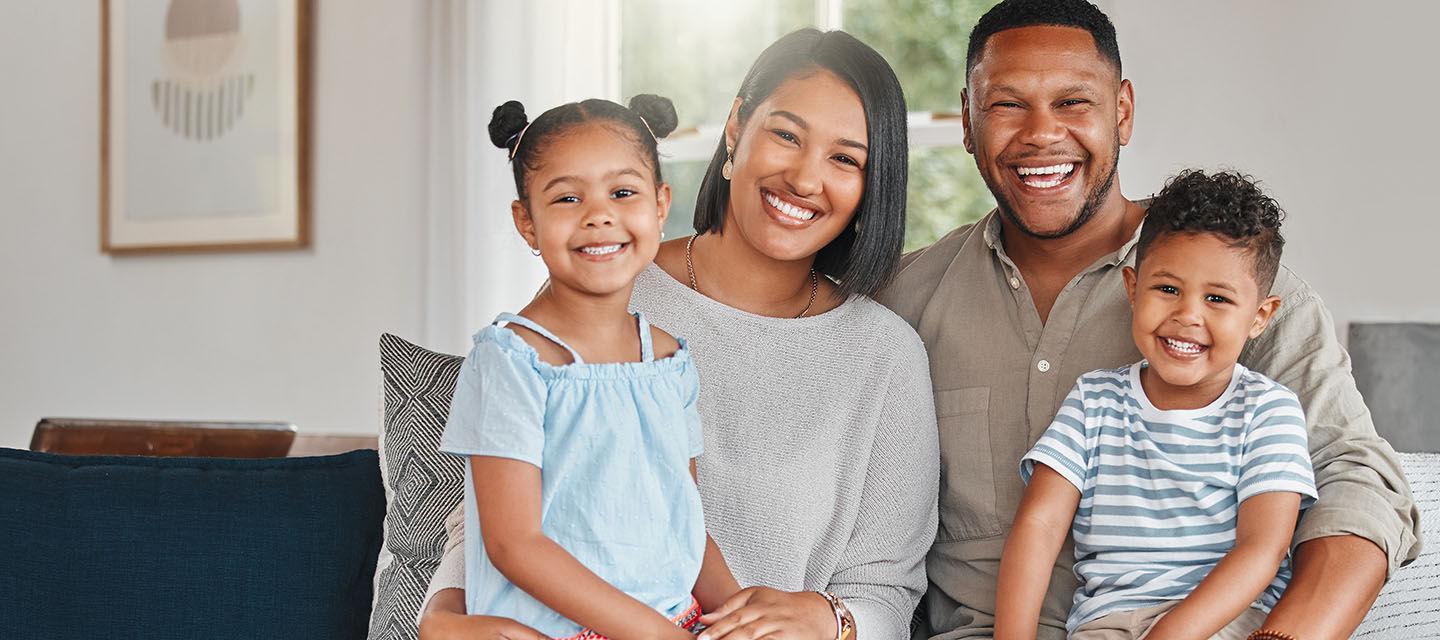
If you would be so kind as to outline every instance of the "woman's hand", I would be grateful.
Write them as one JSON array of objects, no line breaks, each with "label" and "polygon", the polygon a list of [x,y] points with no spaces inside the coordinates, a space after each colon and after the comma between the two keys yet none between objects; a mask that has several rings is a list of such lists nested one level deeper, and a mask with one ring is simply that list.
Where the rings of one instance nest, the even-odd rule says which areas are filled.
[{"label": "woman's hand", "polygon": [[464,614],[463,589],[446,589],[438,592],[432,597],[420,624],[419,640],[549,640],[546,636],[525,625],[510,619],[501,617]]},{"label": "woman's hand", "polygon": [[823,596],[814,592],[786,592],[766,587],[749,587],[734,595],[716,610],[701,617],[700,622],[708,627],[699,636],[700,640],[749,640],[761,638],[804,640],[832,640],[836,633],[833,609]]}]

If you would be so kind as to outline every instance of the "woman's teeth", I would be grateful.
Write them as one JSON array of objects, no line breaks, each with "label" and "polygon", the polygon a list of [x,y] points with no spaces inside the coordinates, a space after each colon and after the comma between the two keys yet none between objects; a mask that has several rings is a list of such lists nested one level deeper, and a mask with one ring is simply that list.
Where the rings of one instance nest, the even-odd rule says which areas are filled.
[{"label": "woman's teeth", "polygon": [[795,206],[781,200],[772,194],[767,193],[764,197],[767,203],[785,215],[803,221],[808,221],[814,217],[816,211]]},{"label": "woman's teeth", "polygon": [[611,245],[587,246],[579,248],[580,251],[589,255],[607,255],[619,251],[623,245],[619,244],[613,244]]},{"label": "woman's teeth", "polygon": [[1165,338],[1161,340],[1170,348],[1181,353],[1191,355],[1197,354],[1204,350],[1203,346],[1195,343]]},{"label": "woman's teeth", "polygon": [[1017,167],[1017,172],[1021,179],[1026,185],[1038,188],[1047,188],[1057,186],[1067,178],[1073,172],[1075,167],[1074,163],[1064,163],[1045,167]]}]

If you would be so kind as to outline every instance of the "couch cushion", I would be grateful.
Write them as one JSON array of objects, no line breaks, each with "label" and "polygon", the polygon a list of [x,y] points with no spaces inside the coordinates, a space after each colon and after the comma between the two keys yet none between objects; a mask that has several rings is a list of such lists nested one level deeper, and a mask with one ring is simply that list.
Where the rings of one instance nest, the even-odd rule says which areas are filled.
[{"label": "couch cushion", "polygon": [[1351,638],[1371,640],[1405,640],[1440,637],[1440,454],[1426,453],[1400,453],[1399,457],[1421,515],[1423,553],[1411,564],[1396,571],[1381,592],[1369,613]]},{"label": "couch cushion", "polygon": [[375,450],[312,458],[234,459],[70,456],[0,448],[0,606],[4,628],[38,638],[130,637],[135,638],[364,638],[371,595],[371,577],[378,552],[384,505]]},{"label": "couch cushion", "polygon": [[1349,324],[1348,346],[1355,383],[1371,413],[1376,430],[1397,450],[1411,452],[1440,452],[1440,431],[1435,428],[1435,416],[1440,414],[1440,394],[1435,393],[1434,371],[1440,370],[1440,323],[1373,323],[1353,322]]},{"label": "couch cushion", "polygon": [[463,357],[428,351],[389,333],[380,337],[380,360],[384,389],[384,416],[380,436],[380,457],[388,506],[385,521],[385,537],[376,578],[376,595],[370,627],[371,640],[417,637],[416,617],[427,587],[441,559],[445,540],[444,520],[462,498],[463,462],[459,457],[441,453],[438,449]]}]

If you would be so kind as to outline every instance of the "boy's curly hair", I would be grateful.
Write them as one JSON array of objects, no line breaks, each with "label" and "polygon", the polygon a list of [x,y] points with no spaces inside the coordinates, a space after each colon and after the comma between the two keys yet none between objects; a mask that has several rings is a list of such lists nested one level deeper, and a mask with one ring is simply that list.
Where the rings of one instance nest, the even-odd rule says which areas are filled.
[{"label": "boy's curly hair", "polygon": [[1137,247],[1136,267],[1143,260],[1147,250],[1160,235],[1212,233],[1229,240],[1229,246],[1246,251],[1252,257],[1255,280],[1262,298],[1268,295],[1277,272],[1284,244],[1279,228],[1285,215],[1275,200],[1264,193],[1252,177],[1233,171],[1222,171],[1209,174],[1197,169],[1184,171],[1172,178],[1150,204]]}]

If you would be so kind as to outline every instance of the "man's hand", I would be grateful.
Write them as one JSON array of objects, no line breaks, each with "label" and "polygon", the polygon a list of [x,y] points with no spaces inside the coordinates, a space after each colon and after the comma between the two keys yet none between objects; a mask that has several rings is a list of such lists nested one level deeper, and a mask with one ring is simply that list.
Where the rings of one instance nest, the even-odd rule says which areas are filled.
[{"label": "man's hand", "polygon": [[769,638],[777,640],[833,640],[836,633],[833,609],[823,596],[814,592],[786,592],[766,587],[749,587],[734,595],[716,610],[701,617],[699,621],[709,627],[699,635],[700,640],[750,640],[760,638]]},{"label": "man's hand", "polygon": [[511,619],[492,616],[464,615],[464,592],[460,589],[446,589],[436,593],[430,601],[420,622],[419,640],[550,640],[537,631]]}]

